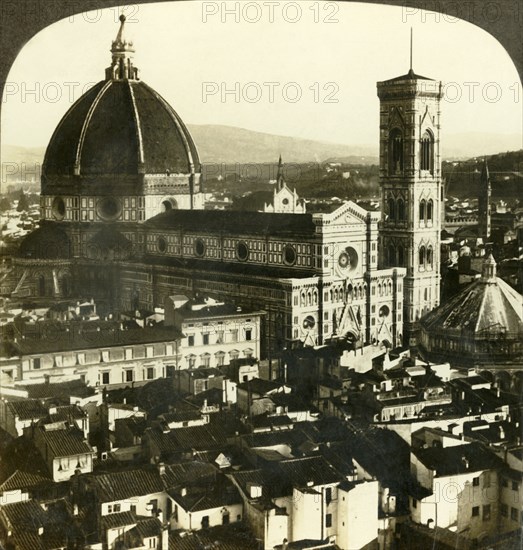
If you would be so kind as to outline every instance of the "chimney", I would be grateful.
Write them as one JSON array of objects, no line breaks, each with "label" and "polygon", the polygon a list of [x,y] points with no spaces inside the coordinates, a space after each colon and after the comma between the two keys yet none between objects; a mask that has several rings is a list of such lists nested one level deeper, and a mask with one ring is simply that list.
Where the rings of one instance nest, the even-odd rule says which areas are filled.
[{"label": "chimney", "polygon": [[462,456],[462,462],[466,470],[467,468],[468,470],[470,463],[469,465],[469,460],[464,456]]},{"label": "chimney", "polygon": [[165,473],[165,463],[161,462],[158,465],[158,471],[160,475],[164,475]]},{"label": "chimney", "polygon": [[284,538],[282,544],[282,550],[287,550],[288,546],[288,542],[287,538]]},{"label": "chimney", "polygon": [[185,497],[187,494],[187,489],[188,488],[184,487],[182,488],[180,493],[182,497]]}]

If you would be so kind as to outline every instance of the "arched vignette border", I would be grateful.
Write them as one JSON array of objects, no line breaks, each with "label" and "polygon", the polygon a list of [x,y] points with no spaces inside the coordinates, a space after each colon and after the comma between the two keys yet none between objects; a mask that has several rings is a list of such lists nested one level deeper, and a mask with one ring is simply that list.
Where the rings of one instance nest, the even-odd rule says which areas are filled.
[{"label": "arched vignette border", "polygon": [[[192,0],[134,0],[130,1],[110,0],[2,0],[0,7],[0,97],[2,94],[8,74],[18,54],[26,43],[41,30],[54,23],[69,16],[92,10],[132,4],[143,4],[163,2],[190,1]],[[426,9],[451,16],[458,16],[490,33],[505,49],[510,56],[518,71],[521,81],[523,81],[523,7],[519,0],[467,0],[467,9],[460,9],[465,3],[454,0],[382,0],[378,2],[370,0],[359,0],[360,3],[389,5],[411,9]],[[351,2],[355,0],[335,0],[343,2]],[[0,102],[0,119],[2,105]]]}]

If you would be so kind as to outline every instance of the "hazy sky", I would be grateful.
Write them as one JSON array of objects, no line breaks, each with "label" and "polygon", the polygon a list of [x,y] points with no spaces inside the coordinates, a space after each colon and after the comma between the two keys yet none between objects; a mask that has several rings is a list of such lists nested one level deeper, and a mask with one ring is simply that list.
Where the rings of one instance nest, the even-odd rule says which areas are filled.
[{"label": "hazy sky", "polygon": [[[448,97],[442,104],[444,133],[478,132],[522,134],[522,93],[517,72],[507,53],[494,38],[477,27],[461,21],[450,22],[442,16],[423,12],[407,13],[401,8],[346,3],[240,2],[235,16],[235,2],[182,2],[127,6],[128,32],[136,47],[135,65],[140,68],[141,78],[164,96],[187,123],[232,125],[264,132],[343,143],[378,145],[378,102],[375,83],[409,71],[409,32],[414,27],[414,70],[419,74],[444,81]],[[117,8],[76,16],[57,23],[35,36],[20,53],[9,75],[2,108],[2,143],[29,146],[45,146],[63,114],[86,87],[104,78],[104,71],[110,62],[110,46],[119,28]],[[221,91],[239,89],[239,93],[222,96]]]}]

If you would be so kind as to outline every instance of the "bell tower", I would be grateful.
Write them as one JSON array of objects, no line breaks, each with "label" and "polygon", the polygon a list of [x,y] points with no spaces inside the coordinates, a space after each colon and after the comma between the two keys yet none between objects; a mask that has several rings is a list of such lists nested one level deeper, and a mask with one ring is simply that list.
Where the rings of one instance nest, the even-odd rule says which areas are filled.
[{"label": "bell tower", "polygon": [[442,86],[441,82],[417,75],[412,69],[412,57],[411,53],[411,68],[407,74],[377,84],[377,90],[380,101],[380,158],[381,218],[379,239],[381,268],[404,267],[408,270],[404,280],[403,299],[403,321],[406,345],[413,334],[420,318],[439,304],[440,284],[441,177],[440,140],[440,103],[442,96]]}]

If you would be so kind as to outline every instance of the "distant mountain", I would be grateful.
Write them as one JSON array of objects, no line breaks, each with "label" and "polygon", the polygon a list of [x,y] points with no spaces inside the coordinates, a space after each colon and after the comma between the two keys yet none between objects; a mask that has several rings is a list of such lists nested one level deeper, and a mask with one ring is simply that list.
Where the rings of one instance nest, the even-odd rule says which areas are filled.
[{"label": "distant mountain", "polygon": [[[187,125],[197,145],[203,164],[217,163],[236,164],[259,163],[275,163],[281,153],[285,163],[330,162],[334,163],[371,165],[378,163],[378,146],[363,145],[357,146],[269,134],[230,126],[216,125]],[[491,134],[464,133],[443,136],[443,159],[464,159],[520,149],[523,145],[521,136],[517,134]],[[3,145],[2,150],[3,181],[20,179],[20,174],[13,174],[14,167],[10,163],[20,166],[25,163],[27,171],[36,164],[41,165],[45,152],[45,147],[26,148],[21,146]]]},{"label": "distant mountain", "polygon": [[442,142],[442,155],[444,159],[464,159],[488,155],[492,155],[503,152],[512,151],[516,151],[523,148],[523,136],[519,134],[479,133],[459,133],[455,134],[443,135]]},{"label": "distant mountain", "polygon": [[365,163],[360,157],[373,157],[377,160],[377,148],[372,146],[355,146],[263,133],[235,127],[218,125],[188,125],[204,163],[222,163],[233,164],[277,162],[278,156],[282,155],[284,162],[289,163],[323,162],[327,159],[341,157],[354,157],[360,163]]}]

